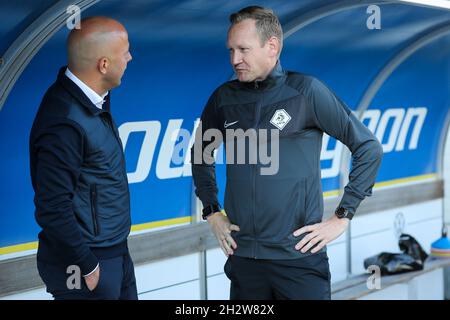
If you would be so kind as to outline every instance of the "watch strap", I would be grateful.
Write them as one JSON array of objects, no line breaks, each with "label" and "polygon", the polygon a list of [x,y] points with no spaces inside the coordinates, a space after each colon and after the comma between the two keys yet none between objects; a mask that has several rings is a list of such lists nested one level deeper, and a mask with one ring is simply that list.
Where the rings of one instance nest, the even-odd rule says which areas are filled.
[{"label": "watch strap", "polygon": [[207,220],[208,216],[209,216],[217,212],[220,212],[221,210],[220,206],[218,205],[210,205],[208,206],[203,208],[202,212],[202,216],[203,220]]}]

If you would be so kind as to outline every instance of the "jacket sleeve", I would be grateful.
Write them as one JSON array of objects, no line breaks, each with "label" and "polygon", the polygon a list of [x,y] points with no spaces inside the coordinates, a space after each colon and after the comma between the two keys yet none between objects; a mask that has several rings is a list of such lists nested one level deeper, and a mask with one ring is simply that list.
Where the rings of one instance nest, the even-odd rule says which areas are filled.
[{"label": "jacket sleeve", "polygon": [[211,205],[220,205],[217,198],[218,190],[216,180],[215,167],[214,150],[217,149],[223,139],[216,137],[207,142],[204,138],[206,131],[219,133],[218,117],[216,107],[216,95],[213,94],[208,101],[201,116],[200,124],[196,131],[195,141],[191,151],[191,156],[192,172],[195,188],[195,192],[201,201],[204,207]]},{"label": "jacket sleeve", "polygon": [[348,183],[344,189],[344,193],[339,206],[346,208],[352,213],[355,213],[361,201],[367,196],[372,195],[372,190],[381,161],[383,153],[382,147],[378,140],[366,126],[359,121],[351,111],[334,93],[318,80],[313,78],[306,96],[312,106],[314,122],[318,128],[340,141],[348,147],[352,155],[351,169]]},{"label": "jacket sleeve", "polygon": [[72,201],[77,185],[83,158],[83,134],[78,126],[65,123],[51,126],[45,129],[34,141],[33,146],[35,153],[35,161],[33,165],[35,169],[35,177],[33,185],[35,190],[34,202],[36,207],[35,216],[38,223],[42,228],[45,235],[52,244],[57,244],[62,260],[68,264],[78,265],[83,275],[90,273],[96,267],[98,260],[84,241],[73,210]]}]

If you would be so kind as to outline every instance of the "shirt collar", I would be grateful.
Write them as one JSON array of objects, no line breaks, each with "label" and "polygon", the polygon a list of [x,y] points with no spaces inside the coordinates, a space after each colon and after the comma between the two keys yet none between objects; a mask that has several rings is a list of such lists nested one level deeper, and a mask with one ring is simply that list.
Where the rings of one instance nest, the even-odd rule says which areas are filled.
[{"label": "shirt collar", "polygon": [[102,109],[102,106],[104,102],[104,98],[107,96],[108,92],[101,96],[93,90],[77,77],[68,69],[70,68],[66,68],[65,75],[77,85],[89,99],[97,108]]},{"label": "shirt collar", "polygon": [[272,88],[284,82],[286,75],[286,74],[281,65],[279,59],[276,64],[271,71],[267,77],[263,80],[257,80],[250,82],[241,82],[241,85],[245,88],[256,90],[264,90]]}]

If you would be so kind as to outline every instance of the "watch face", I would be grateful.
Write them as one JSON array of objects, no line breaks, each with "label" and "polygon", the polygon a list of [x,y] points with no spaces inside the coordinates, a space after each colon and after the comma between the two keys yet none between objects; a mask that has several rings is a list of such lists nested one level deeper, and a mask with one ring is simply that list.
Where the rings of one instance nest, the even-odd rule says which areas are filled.
[{"label": "watch face", "polygon": [[346,217],[347,210],[346,209],[341,207],[342,208],[338,208],[336,211],[336,215],[340,218],[342,218]]}]

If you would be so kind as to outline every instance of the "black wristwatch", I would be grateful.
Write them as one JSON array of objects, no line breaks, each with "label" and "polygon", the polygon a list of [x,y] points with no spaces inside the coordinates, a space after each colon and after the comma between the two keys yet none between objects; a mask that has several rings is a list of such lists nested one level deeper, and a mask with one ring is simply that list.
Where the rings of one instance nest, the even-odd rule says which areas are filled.
[{"label": "black wristwatch", "polygon": [[348,211],[348,209],[342,207],[338,207],[335,211],[335,215],[340,219],[344,218],[348,218],[350,221],[353,218],[354,214]]},{"label": "black wristwatch", "polygon": [[203,220],[207,220],[208,216],[216,212],[220,212],[221,210],[220,206],[218,205],[210,205],[204,208],[203,208],[202,212],[202,216]]}]

